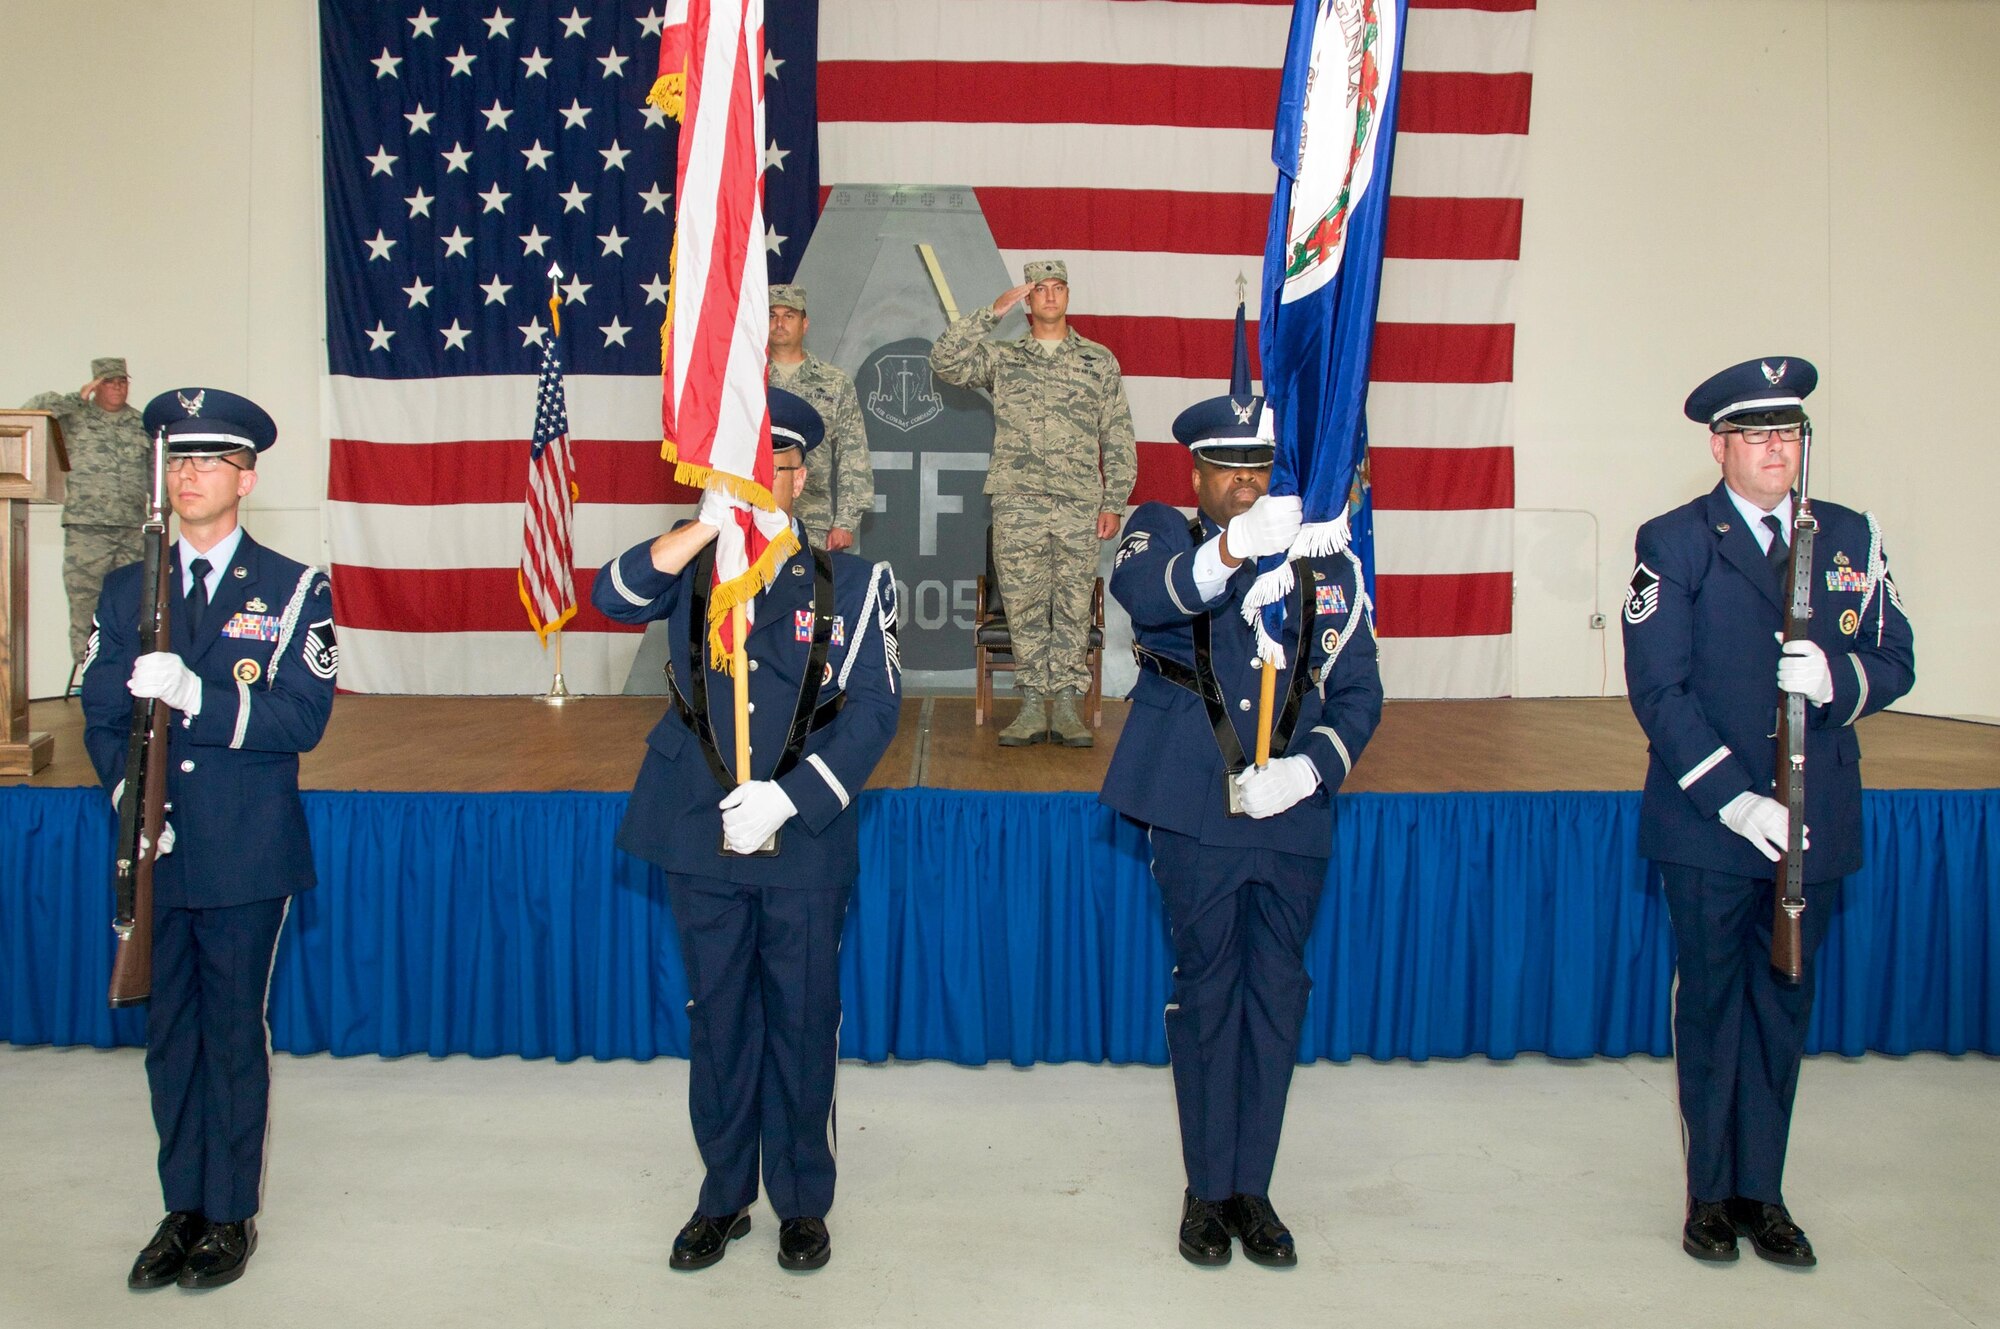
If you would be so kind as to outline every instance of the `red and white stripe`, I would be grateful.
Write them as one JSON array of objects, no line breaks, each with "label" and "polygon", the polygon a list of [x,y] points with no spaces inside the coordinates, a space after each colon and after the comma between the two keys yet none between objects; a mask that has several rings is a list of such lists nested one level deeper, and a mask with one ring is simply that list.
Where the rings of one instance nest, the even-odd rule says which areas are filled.
[{"label": "red and white stripe", "polygon": [[772,477],[764,373],[769,316],[762,217],[763,99],[763,0],[694,0],[689,9],[686,115],[679,137],[673,322],[667,329],[662,424],[681,461],[749,478],[768,488]]},{"label": "red and white stripe", "polygon": [[[1185,450],[1170,441],[1173,416],[1227,381],[1237,273],[1255,296],[1273,183],[1269,138],[1292,7],[1289,0],[1135,4],[1112,0],[848,0],[822,7],[819,91],[823,185],[916,180],[973,186],[1008,266],[1045,254],[1068,260],[1075,326],[1119,356],[1140,444],[1139,482],[1132,499],[1192,503]],[[1492,696],[1510,689],[1513,467],[1509,418],[1513,355],[1512,277],[1519,246],[1533,0],[1411,0],[1369,414],[1376,516],[1377,602],[1385,683],[1393,696]]]},{"label": "red and white stripe", "polygon": [[[715,473],[708,486],[734,495],[735,522],[723,522],[713,565],[717,586],[738,582],[748,612],[766,550],[790,525],[768,496],[774,475],[765,375],[769,316],[763,216],[764,80],[763,0],[689,0],[685,106],[677,167],[673,310],[665,333],[662,428],[678,463]],[[751,481],[760,493],[754,507],[746,492],[716,483],[722,476]],[[726,651],[734,634],[725,616],[711,639]],[[661,75],[678,72],[669,65],[675,43],[663,43]],[[716,596],[715,611],[725,613],[726,597]]]},{"label": "red and white stripe", "polygon": [[[549,661],[535,633],[524,629],[516,568],[530,466],[523,426],[535,411],[537,383],[527,376],[466,377],[432,380],[330,379],[325,408],[336,429],[330,445],[328,521],[342,642],[342,688],[357,692],[536,693],[547,688]],[[596,568],[688,512],[700,493],[674,483],[660,456],[660,383],[652,377],[569,375],[566,383],[572,475],[584,500],[574,505],[572,563],[580,610],[564,628],[564,673],[572,691],[620,691],[637,647],[636,630],[606,620],[589,603]]]}]

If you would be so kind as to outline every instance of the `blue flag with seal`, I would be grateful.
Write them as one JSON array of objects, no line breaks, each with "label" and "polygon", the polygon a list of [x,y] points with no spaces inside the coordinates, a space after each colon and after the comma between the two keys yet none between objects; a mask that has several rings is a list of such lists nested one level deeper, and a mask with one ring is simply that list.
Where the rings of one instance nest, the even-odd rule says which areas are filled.
[{"label": "blue flag with seal", "polygon": [[1260,656],[1282,662],[1287,593],[1292,589],[1291,559],[1345,552],[1367,578],[1368,517],[1362,473],[1366,446],[1365,405],[1389,203],[1395,119],[1407,0],[1295,0],[1271,151],[1278,171],[1262,271],[1259,343],[1266,397],[1275,413],[1277,447],[1270,492],[1302,499],[1303,525],[1291,551],[1260,559],[1258,579],[1246,601],[1245,616],[1261,617]]}]

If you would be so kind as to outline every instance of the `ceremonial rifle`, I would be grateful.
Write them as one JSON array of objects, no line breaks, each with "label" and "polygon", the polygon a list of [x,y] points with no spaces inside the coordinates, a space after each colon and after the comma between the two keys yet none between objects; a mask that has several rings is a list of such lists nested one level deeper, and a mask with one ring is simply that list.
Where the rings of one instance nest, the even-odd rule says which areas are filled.
[{"label": "ceremonial rifle", "polygon": [[[146,1000],[150,994],[154,871],[164,822],[170,706],[158,699],[134,698],[119,811],[119,831],[114,853],[115,912],[113,926],[118,939],[109,988],[109,1004],[115,1008]],[[140,655],[168,647],[172,581],[167,534],[166,434],[162,429],[154,440],[153,481],[146,520],[142,528],[143,552],[142,604],[138,629]]]},{"label": "ceremonial rifle", "polygon": [[[1788,810],[1787,840],[1776,872],[1770,962],[1789,982],[1801,981],[1804,970],[1802,922],[1806,906],[1803,889],[1805,853],[1805,780],[1806,696],[1797,692],[1784,692],[1777,730],[1776,797]],[[1794,512],[1783,639],[1786,643],[1809,639],[1814,543],[1818,526],[1810,507],[1808,483],[1812,426],[1804,423],[1799,496]]]}]

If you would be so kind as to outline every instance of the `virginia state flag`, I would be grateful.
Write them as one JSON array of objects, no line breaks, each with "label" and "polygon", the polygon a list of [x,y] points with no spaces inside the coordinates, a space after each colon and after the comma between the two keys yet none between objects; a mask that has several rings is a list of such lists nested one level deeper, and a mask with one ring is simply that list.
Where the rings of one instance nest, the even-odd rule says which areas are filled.
[{"label": "virginia state flag", "polygon": [[1270,493],[1301,496],[1304,524],[1291,552],[1262,559],[1258,578],[1245,612],[1263,611],[1262,654],[1280,659],[1291,559],[1344,551],[1353,559],[1349,506],[1366,447],[1365,405],[1387,220],[1397,97],[1407,0],[1295,0],[1271,151],[1278,171],[1263,262],[1259,337],[1265,392],[1276,419],[1277,448]]}]

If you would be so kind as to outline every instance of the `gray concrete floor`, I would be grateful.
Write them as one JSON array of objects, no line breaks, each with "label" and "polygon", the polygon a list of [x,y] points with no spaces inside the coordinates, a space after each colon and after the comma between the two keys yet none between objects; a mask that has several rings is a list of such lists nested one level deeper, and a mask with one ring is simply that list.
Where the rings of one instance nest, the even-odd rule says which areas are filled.
[{"label": "gray concrete floor", "polygon": [[1735,1266],[1701,1266],[1679,1252],[1679,1149],[1671,1063],[1652,1061],[1313,1065],[1298,1073],[1274,1200],[1299,1237],[1300,1268],[1196,1270],[1179,1260],[1172,1241],[1181,1184],[1168,1073],[1152,1068],[844,1065],[840,1071],[842,1184],[832,1265],[811,1277],[780,1272],[769,1210],[720,1266],[690,1276],[667,1270],[666,1248],[696,1195],[697,1163],[684,1114],[685,1064],[278,1058],[261,1249],[241,1283],[210,1293],[127,1293],[123,1274],[160,1215],[140,1053],[0,1047],[0,1326],[519,1326],[646,1323],[977,1326],[1237,1324],[1477,1326],[1763,1324],[1914,1327],[2000,1324],[2000,1059],[1810,1060],[1804,1074],[1788,1198],[1821,1252],[1821,1268],[1801,1274],[1745,1257]]}]

